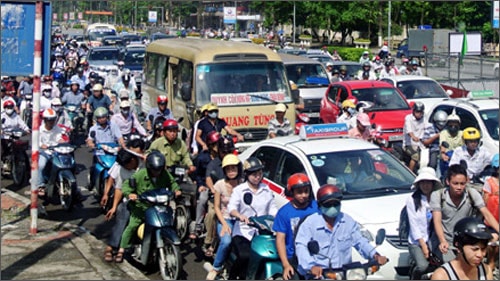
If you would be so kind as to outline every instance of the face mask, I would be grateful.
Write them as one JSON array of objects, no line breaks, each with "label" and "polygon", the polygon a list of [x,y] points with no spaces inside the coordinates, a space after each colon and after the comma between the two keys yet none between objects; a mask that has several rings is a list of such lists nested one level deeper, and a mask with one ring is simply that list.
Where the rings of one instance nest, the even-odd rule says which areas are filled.
[{"label": "face mask", "polygon": [[347,111],[352,115],[354,115],[356,111],[355,110],[354,108],[348,108]]},{"label": "face mask", "polygon": [[208,113],[209,118],[215,119],[216,117],[217,119],[218,113],[216,112],[212,112]]},{"label": "face mask", "polygon": [[57,112],[61,112],[62,111],[62,107],[60,106],[52,106],[52,110],[53,109]]},{"label": "face mask", "polygon": [[319,208],[322,214],[326,216],[327,217],[332,218],[336,218],[336,217],[340,212],[340,206],[339,204],[336,208],[335,206],[329,208],[321,206]]},{"label": "face mask", "polygon": [[459,127],[457,126],[449,126],[448,129],[449,133],[454,135],[455,134],[459,131]]},{"label": "face mask", "polygon": [[48,98],[49,96],[50,98],[51,92],[47,91],[46,91],[45,92],[44,90],[43,95]]},{"label": "face mask", "polygon": [[8,116],[9,114],[9,116],[13,114],[14,110],[12,109],[6,109],[5,111]]},{"label": "face mask", "polygon": [[129,114],[129,110],[121,110],[121,112],[124,116],[128,116]]}]

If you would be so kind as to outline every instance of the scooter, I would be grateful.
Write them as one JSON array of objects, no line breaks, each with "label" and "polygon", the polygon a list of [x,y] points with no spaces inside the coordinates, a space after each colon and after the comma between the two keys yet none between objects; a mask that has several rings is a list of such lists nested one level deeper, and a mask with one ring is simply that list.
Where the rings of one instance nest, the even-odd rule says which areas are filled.
[{"label": "scooter", "polygon": [[[274,221],[274,217],[270,215],[266,215],[260,216],[256,215],[249,218],[250,222],[249,225],[256,228],[258,231],[258,235],[254,236],[251,242],[251,249],[248,267],[247,271],[246,280],[278,280],[282,278],[283,268],[276,247],[276,239],[272,227]],[[231,270],[236,260],[236,256],[234,252],[231,251],[225,263],[224,270],[220,275],[219,278],[226,280],[231,280],[235,279],[238,273]],[[251,193],[246,193],[243,198],[245,204],[251,207],[253,197]],[[209,272],[212,268],[209,263],[205,263],[204,268]],[[258,213],[254,210],[256,214]]]},{"label": "scooter", "polygon": [[81,131],[83,131],[84,116],[82,112],[81,105],[67,104],[64,109],[65,109],[68,114],[68,115],[71,120],[73,128],[74,134],[76,134]]},{"label": "scooter", "polygon": [[[94,152],[94,164],[91,169],[89,175],[89,184],[88,189],[90,191],[96,188],[96,195],[99,200],[103,196],[105,188],[105,183],[108,176],[108,172],[112,165],[115,163],[119,147],[118,143],[97,143]],[[95,137],[95,131],[91,132],[91,137]]]},{"label": "scooter", "polygon": [[[145,222],[139,226],[133,245],[133,249],[132,258],[136,261],[145,266],[157,263],[163,280],[177,280],[182,269],[182,259],[179,247],[182,242],[176,234],[175,225],[175,214],[169,204],[174,198],[174,193],[166,188],[160,188],[153,190],[147,191],[138,196],[138,200],[144,201],[152,205],[145,212]],[[130,186],[135,187],[137,183],[133,177],[129,181]]]},{"label": "scooter", "polygon": [[[19,139],[26,133],[20,129],[15,129],[13,130],[7,130],[2,132],[2,142],[6,144],[3,148],[4,150],[1,155],[2,165],[1,172],[2,176],[7,176],[12,178],[15,185],[18,186],[22,186],[27,180],[29,176],[30,166],[29,159],[26,152],[29,146],[28,141]],[[5,119],[2,119],[2,123],[4,123]]]},{"label": "scooter", "polygon": [[[310,118],[307,114],[296,111],[296,119],[295,130],[295,134],[299,134],[300,130],[300,127],[304,126],[302,125],[306,125],[310,122]],[[279,134],[280,130],[279,132],[278,130],[278,136]]]},{"label": "scooter", "polygon": [[44,178],[47,183],[45,186],[44,195],[40,195],[41,198],[45,200],[46,203],[59,204],[66,210],[71,210],[77,194],[77,183],[75,175],[76,166],[74,158],[74,153],[75,147],[68,143],[63,143],[47,148],[47,154],[51,155],[50,159],[42,173]]},{"label": "scooter", "polygon": [[[331,263],[331,258],[324,254],[320,253],[319,243],[315,240],[308,241],[307,247],[310,255],[317,255],[323,258],[328,259],[329,263],[328,268],[323,269],[322,276],[321,278],[315,278],[309,272],[306,276],[306,279],[340,280],[366,280],[368,276],[378,271],[380,266],[376,260],[372,259],[365,263],[358,262],[354,262],[346,264],[339,268],[332,268]],[[381,245],[385,238],[385,229],[379,229],[377,233],[375,241],[377,246]]]},{"label": "scooter", "polygon": [[23,120],[29,128],[32,128],[32,124],[33,100],[33,95],[34,94],[30,93],[24,95],[24,98],[22,102],[20,107],[22,111],[22,116]]}]

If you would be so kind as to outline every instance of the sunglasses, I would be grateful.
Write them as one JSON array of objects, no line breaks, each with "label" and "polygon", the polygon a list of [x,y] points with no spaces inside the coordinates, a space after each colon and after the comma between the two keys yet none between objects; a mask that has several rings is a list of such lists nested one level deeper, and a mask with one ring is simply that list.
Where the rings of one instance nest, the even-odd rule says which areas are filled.
[{"label": "sunglasses", "polygon": [[337,207],[341,205],[341,201],[334,199],[329,199],[331,200],[327,200],[321,203],[320,205],[327,208],[333,207]]},{"label": "sunglasses", "polygon": [[159,103],[157,104],[159,105],[167,105],[167,103],[163,102]]}]

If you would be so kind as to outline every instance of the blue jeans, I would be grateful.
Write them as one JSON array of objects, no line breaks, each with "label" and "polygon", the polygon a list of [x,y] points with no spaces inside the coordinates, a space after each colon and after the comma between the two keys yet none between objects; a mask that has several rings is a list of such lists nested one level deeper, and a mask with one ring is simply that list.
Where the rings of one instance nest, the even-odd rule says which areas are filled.
[{"label": "blue jeans", "polygon": [[108,244],[114,248],[119,248],[122,234],[128,222],[130,215],[130,213],[127,207],[127,203],[120,202],[117,207],[115,215],[115,219],[111,234],[108,241]]},{"label": "blue jeans", "polygon": [[[219,244],[214,261],[213,266],[214,270],[219,271],[221,271],[225,260],[228,255],[230,248],[231,250],[230,244],[231,246],[231,234],[226,233],[221,238],[220,233],[222,229],[222,224],[219,222],[217,222],[217,233],[219,236],[220,240]],[[233,230],[234,220],[232,220],[226,219],[226,222],[232,231],[232,228]]]},{"label": "blue jeans", "polygon": [[38,162],[38,179],[37,186],[39,187],[45,185],[45,181],[43,177],[43,171],[46,165],[50,158],[50,156],[46,154],[43,150],[40,150]]}]

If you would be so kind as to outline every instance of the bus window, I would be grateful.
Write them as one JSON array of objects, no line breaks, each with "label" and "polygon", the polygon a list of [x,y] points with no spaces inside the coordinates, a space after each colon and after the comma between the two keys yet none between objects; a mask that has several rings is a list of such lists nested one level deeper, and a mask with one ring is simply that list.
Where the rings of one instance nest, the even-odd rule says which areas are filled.
[{"label": "bus window", "polygon": [[176,82],[174,85],[173,93],[177,99],[182,99],[181,90],[182,86],[187,86],[191,87],[193,74],[193,68],[192,63],[191,63],[187,61],[181,60],[176,68],[172,68],[173,72],[174,79]]},{"label": "bus window", "polygon": [[156,87],[161,90],[166,90],[165,79],[168,70],[167,57],[165,56],[160,56],[157,61],[158,65],[156,69]]},{"label": "bus window", "polygon": [[146,78],[146,83],[152,85],[156,85],[155,81],[156,77],[156,70],[158,66],[159,55],[153,54],[149,54],[147,58]]}]

